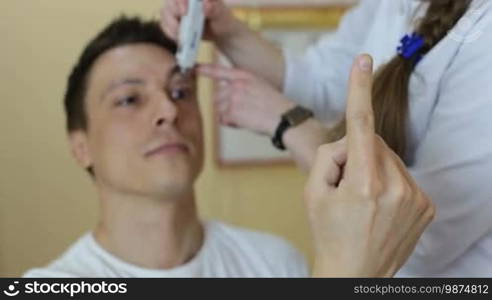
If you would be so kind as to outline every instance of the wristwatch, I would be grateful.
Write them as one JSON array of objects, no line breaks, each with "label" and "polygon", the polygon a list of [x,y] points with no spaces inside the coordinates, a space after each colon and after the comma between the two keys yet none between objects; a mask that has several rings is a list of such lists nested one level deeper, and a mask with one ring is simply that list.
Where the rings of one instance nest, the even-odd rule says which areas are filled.
[{"label": "wristwatch", "polygon": [[280,150],[284,151],[286,148],[283,142],[283,136],[286,131],[290,128],[295,127],[301,124],[305,121],[313,116],[313,112],[301,106],[297,106],[282,115],[281,120],[277,128],[273,137],[272,138],[272,142],[275,147]]}]

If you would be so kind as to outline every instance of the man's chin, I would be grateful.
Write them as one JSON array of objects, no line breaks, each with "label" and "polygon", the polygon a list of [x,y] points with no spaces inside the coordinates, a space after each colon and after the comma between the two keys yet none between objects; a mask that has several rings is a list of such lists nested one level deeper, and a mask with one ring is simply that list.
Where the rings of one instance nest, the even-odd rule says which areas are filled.
[{"label": "man's chin", "polygon": [[155,195],[159,195],[160,198],[182,197],[190,193],[193,189],[194,184],[198,176],[199,171],[194,169],[193,166],[188,163],[181,161],[175,161],[170,164],[154,164],[151,168],[140,174],[144,174],[140,181],[145,183],[141,186],[146,186],[149,192]]},{"label": "man's chin", "polygon": [[183,197],[191,193],[193,190],[194,179],[190,176],[178,176],[180,175],[170,178],[160,177],[153,180],[152,189],[156,195],[160,198],[178,198]]}]

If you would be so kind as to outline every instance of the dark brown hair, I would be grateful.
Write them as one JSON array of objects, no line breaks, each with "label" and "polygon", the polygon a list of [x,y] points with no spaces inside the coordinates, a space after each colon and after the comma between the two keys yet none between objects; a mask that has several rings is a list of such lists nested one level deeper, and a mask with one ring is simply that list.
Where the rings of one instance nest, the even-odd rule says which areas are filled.
[{"label": "dark brown hair", "polygon": [[[391,149],[403,159],[405,159],[405,152],[407,145],[407,134],[406,130],[407,126],[409,99],[409,83],[411,75],[415,67],[415,60],[409,59],[405,59],[398,54],[389,62],[383,66],[376,72],[373,89],[373,105],[375,117],[375,125],[376,131],[385,141]],[[446,36],[449,31],[454,27],[466,12],[472,0],[428,0],[429,7],[425,16],[420,22],[416,30],[417,34],[423,37],[425,43],[420,52],[423,56],[427,53]],[[334,130],[336,138],[341,138],[345,133],[345,123],[343,120]]]}]

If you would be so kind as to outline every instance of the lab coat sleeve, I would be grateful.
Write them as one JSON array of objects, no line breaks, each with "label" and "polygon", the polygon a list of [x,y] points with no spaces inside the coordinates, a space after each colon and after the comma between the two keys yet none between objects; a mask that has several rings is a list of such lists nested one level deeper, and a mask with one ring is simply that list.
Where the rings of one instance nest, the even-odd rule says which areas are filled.
[{"label": "lab coat sleeve", "polygon": [[426,136],[421,141],[417,148],[415,164],[411,171],[417,182],[436,204],[437,212],[436,218],[423,235],[406,267],[410,270],[427,270],[426,274],[438,274],[462,256],[483,237],[492,231],[492,57],[489,46],[492,40],[492,26],[488,26],[478,40],[462,45],[457,55],[442,79],[437,103],[434,109]]},{"label": "lab coat sleeve", "polygon": [[293,101],[314,111],[318,119],[326,121],[332,121],[340,116],[344,112],[349,73],[354,59],[361,49],[368,28],[372,23],[374,14],[380,4],[380,1],[364,0],[345,15],[335,35],[326,35],[313,45],[309,47],[303,55],[297,57],[287,49],[283,49],[286,66],[284,81],[284,94]]}]

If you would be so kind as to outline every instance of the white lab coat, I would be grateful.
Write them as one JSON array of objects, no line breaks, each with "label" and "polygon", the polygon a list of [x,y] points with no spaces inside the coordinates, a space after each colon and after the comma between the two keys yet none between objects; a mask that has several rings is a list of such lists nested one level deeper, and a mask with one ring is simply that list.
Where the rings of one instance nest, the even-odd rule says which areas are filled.
[{"label": "white lab coat", "polygon": [[[398,276],[442,276],[473,277],[492,276],[492,10],[490,0],[475,0],[470,10],[452,32],[430,51],[417,66],[411,78],[409,89],[409,139],[407,163],[410,171],[418,183],[433,200],[437,207],[437,217],[423,235],[410,259],[400,272]],[[376,67],[390,60],[396,53],[396,48],[404,34],[413,32],[415,21],[425,13],[426,5],[416,0],[362,0],[358,6],[348,13],[334,37],[322,39],[299,58],[284,51],[287,66],[284,87],[285,94],[298,103],[311,108],[320,119],[330,122],[341,119],[344,111],[349,71],[354,58],[358,53],[369,53],[374,57]]]}]

